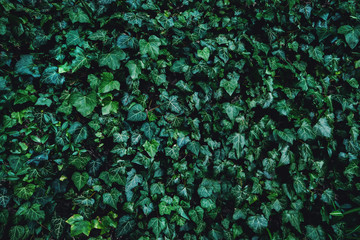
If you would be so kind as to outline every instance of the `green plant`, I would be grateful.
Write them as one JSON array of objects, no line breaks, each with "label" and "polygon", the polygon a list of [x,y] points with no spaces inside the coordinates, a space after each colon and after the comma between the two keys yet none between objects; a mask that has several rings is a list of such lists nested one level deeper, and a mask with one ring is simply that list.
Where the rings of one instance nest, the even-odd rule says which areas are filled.
[{"label": "green plant", "polygon": [[142,0],[67,0],[63,1],[41,0],[0,0],[0,239],[7,239],[233,239],[346,239],[359,238],[359,136],[359,67],[360,7],[358,1],[240,0],[164,1]]}]

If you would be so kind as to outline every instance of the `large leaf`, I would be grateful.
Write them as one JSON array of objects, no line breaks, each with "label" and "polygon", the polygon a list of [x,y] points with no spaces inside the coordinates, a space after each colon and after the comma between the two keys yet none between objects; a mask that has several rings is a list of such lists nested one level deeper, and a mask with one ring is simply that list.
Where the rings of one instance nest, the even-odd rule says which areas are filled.
[{"label": "large leaf", "polygon": [[85,117],[91,114],[95,108],[97,104],[97,98],[96,93],[93,92],[87,95],[84,95],[78,92],[74,92],[73,94],[72,92],[70,99],[70,103]]},{"label": "large leaf", "polygon": [[110,69],[115,70],[119,69],[120,67],[120,61],[125,59],[126,57],[126,56],[125,52],[120,49],[116,49],[110,52],[111,53],[103,54],[101,55],[99,61],[99,66],[108,66]]},{"label": "large leaf", "polygon": [[132,106],[129,111],[128,113],[127,120],[130,121],[143,121],[147,118],[147,114],[144,112],[144,108],[139,104],[135,104],[137,105]]},{"label": "large leaf", "polygon": [[142,38],[139,42],[140,52],[142,54],[147,54],[152,58],[156,60],[159,54],[159,47],[161,44],[161,42],[159,38],[154,35],[151,35],[147,41],[143,39]]},{"label": "large leaf", "polygon": [[108,205],[116,209],[117,209],[117,204],[121,195],[121,193],[116,189],[112,189],[110,193],[104,193],[103,196],[103,202]]},{"label": "large leaf", "polygon": [[266,218],[262,215],[255,215],[257,216],[253,216],[249,217],[247,222],[250,228],[254,230],[255,232],[259,232],[268,226],[268,222]]},{"label": "large leaf", "polygon": [[327,118],[323,117],[325,118],[320,118],[316,125],[315,124],[314,129],[315,133],[319,136],[322,136],[328,138],[330,138],[331,137],[332,129],[329,124]]},{"label": "large leaf", "polygon": [[162,231],[166,228],[166,219],[163,217],[159,217],[161,218],[154,218],[150,219],[149,223],[148,224],[148,228],[151,228],[154,233],[156,237],[158,237]]},{"label": "large leaf", "polygon": [[64,83],[65,79],[65,77],[60,75],[58,72],[58,67],[52,66],[47,68],[46,68],[42,74],[41,81],[44,83],[48,84],[61,85]]}]

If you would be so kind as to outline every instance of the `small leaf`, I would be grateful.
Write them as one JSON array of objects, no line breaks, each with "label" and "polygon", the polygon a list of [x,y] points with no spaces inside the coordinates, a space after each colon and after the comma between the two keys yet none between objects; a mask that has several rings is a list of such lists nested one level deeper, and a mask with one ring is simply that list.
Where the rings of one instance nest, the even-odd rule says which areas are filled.
[{"label": "small leaf", "polygon": [[159,47],[161,44],[161,42],[159,38],[154,35],[152,35],[151,37],[150,35],[148,42],[143,39],[142,38],[139,42],[140,52],[142,54],[149,54],[149,56],[153,59],[157,59],[157,58],[159,54]]}]

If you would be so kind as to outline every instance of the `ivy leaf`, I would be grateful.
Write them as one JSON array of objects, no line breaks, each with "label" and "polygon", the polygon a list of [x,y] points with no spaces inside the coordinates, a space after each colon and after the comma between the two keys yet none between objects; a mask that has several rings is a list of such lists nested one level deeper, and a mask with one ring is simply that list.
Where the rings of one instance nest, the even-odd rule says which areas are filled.
[{"label": "ivy leaf", "polygon": [[149,54],[149,56],[153,59],[157,59],[157,58],[159,54],[159,47],[161,44],[161,42],[159,38],[154,35],[151,35],[148,40],[149,41],[144,41],[146,40],[142,39],[139,41],[140,51],[141,54]]},{"label": "ivy leaf", "polygon": [[241,108],[235,105],[234,105],[227,103],[225,104],[224,105],[224,109],[227,115],[231,121],[234,121],[236,117],[237,117],[240,112]]},{"label": "ivy leaf", "polygon": [[2,208],[6,208],[6,207],[10,200],[10,198],[7,194],[7,192],[6,188],[0,188],[0,206],[4,207]]},{"label": "ivy leaf", "polygon": [[101,93],[105,93],[110,92],[114,90],[120,90],[120,83],[117,81],[105,81],[101,82],[101,83],[99,87],[99,91],[97,92]]},{"label": "ivy leaf", "polygon": [[57,73],[58,68],[54,66],[49,66],[51,67],[46,68],[43,73],[41,79],[42,82],[48,84],[58,85],[62,85],[64,83],[65,79],[66,78]]},{"label": "ivy leaf", "polygon": [[189,142],[186,146],[187,150],[188,150],[197,156],[199,155],[200,149],[201,146],[199,142],[193,141]]},{"label": "ivy leaf", "polygon": [[310,139],[311,140],[315,139],[316,135],[313,130],[313,129],[309,123],[308,122],[304,120],[301,125],[297,132],[299,138],[305,141]]},{"label": "ivy leaf", "polygon": [[34,77],[40,77],[39,71],[37,67],[35,65],[33,61],[33,55],[23,55],[19,58],[21,59],[16,63],[15,68],[15,72],[22,75],[30,75]]},{"label": "ivy leaf", "polygon": [[37,203],[31,205],[29,202],[27,202],[19,207],[18,211],[16,212],[16,216],[23,216],[28,220],[38,221],[45,218],[45,212],[42,210],[40,210],[41,205]]},{"label": "ivy leaf", "polygon": [[119,220],[117,227],[115,231],[116,237],[120,238],[120,237],[128,234],[132,232],[136,226],[136,223],[134,219],[129,215],[123,215]]},{"label": "ivy leaf", "polygon": [[176,145],[172,147],[173,148],[167,147],[165,149],[165,155],[171,157],[171,158],[176,160],[177,159],[179,158],[179,154],[180,148]]},{"label": "ivy leaf", "polygon": [[228,144],[232,143],[233,147],[234,151],[235,150],[237,158],[240,158],[241,156],[241,149],[245,146],[246,142],[245,137],[243,134],[238,133],[234,133],[228,138],[227,142]]},{"label": "ivy leaf", "polygon": [[268,222],[266,218],[262,215],[255,215],[257,216],[253,216],[249,217],[247,222],[249,226],[252,230],[257,233],[259,232],[268,226]]},{"label": "ivy leaf", "polygon": [[300,224],[301,221],[303,221],[303,219],[301,215],[298,211],[292,210],[287,210],[283,212],[282,217],[283,222],[287,223],[290,222],[290,223],[297,231],[301,233]]},{"label": "ivy leaf", "polygon": [[69,218],[66,222],[71,225],[71,236],[77,236],[81,234],[86,234],[84,235],[89,236],[90,232],[92,228],[91,224],[89,221],[85,221],[83,217],[79,214],[74,214],[73,216]]},{"label": "ivy leaf", "polygon": [[158,236],[159,238],[160,233],[165,229],[167,224],[166,223],[166,219],[163,217],[159,217],[161,218],[154,218],[150,219],[149,223],[148,224],[148,228],[152,228],[152,230],[157,238]]},{"label": "ivy leaf", "polygon": [[81,38],[80,38],[78,30],[73,30],[69,31],[66,35],[66,44],[70,46],[73,45],[79,45],[81,42]]},{"label": "ivy leaf", "polygon": [[275,131],[276,134],[282,139],[287,142],[291,144],[293,144],[293,141],[297,139],[296,138],[294,130],[290,129],[284,129],[284,131],[276,130]]},{"label": "ivy leaf", "polygon": [[125,59],[126,57],[126,56],[125,52],[120,49],[116,49],[111,52],[107,54],[102,54],[99,60],[99,66],[108,66],[110,69],[115,70],[119,69],[120,67],[120,61]]},{"label": "ivy leaf", "polygon": [[128,113],[127,120],[130,121],[143,121],[147,118],[147,114],[144,111],[144,109],[141,104],[137,104],[133,106],[132,106],[129,111]]},{"label": "ivy leaf", "polygon": [[116,209],[117,209],[117,204],[121,195],[121,194],[117,189],[113,188],[110,193],[104,193],[103,196],[103,203],[108,205]]},{"label": "ivy leaf", "polygon": [[199,223],[203,221],[204,211],[200,206],[196,206],[195,209],[190,210],[189,212],[189,216],[191,219],[193,221],[198,224]]},{"label": "ivy leaf", "polygon": [[306,190],[306,186],[303,180],[303,177],[299,175],[300,176],[295,176],[294,179],[293,185],[296,192],[297,193],[302,193]]},{"label": "ivy leaf", "polygon": [[139,184],[143,182],[143,178],[142,175],[138,174],[136,174],[136,170],[134,169],[131,170],[131,171],[126,174],[128,175],[127,177],[125,187],[126,196],[128,201],[130,201],[132,196],[132,192],[131,192],[133,188],[137,187]]},{"label": "ivy leaf", "polygon": [[53,234],[55,237],[55,238],[59,239],[62,235],[64,231],[65,225],[65,220],[59,217],[55,217],[51,219],[51,224],[53,232]]},{"label": "ivy leaf", "polygon": [[310,240],[326,240],[325,233],[321,227],[322,226],[313,227],[315,226],[308,225],[304,228],[306,228],[306,237]]},{"label": "ivy leaf", "polygon": [[97,32],[92,33],[89,35],[89,39],[95,41],[99,41],[106,42],[108,40],[107,31],[107,30],[100,29],[100,30],[95,31]]},{"label": "ivy leaf", "polygon": [[80,123],[78,122],[74,122],[70,127],[68,131],[68,133],[69,133],[73,135],[74,143],[77,143],[75,144],[82,142],[82,141],[87,139],[88,135],[88,132],[86,126],[84,126]]},{"label": "ivy leaf", "polygon": [[88,54],[87,55],[83,49],[77,46],[74,51],[69,54],[72,56],[76,58],[72,61],[71,68],[72,66],[72,72],[76,72],[78,70],[82,67],[90,68],[90,57]]},{"label": "ivy leaf", "polygon": [[160,143],[155,140],[151,140],[151,142],[147,141],[145,143],[143,146],[144,146],[144,148],[149,155],[150,157],[154,158],[158,150],[158,148],[160,145]]},{"label": "ivy leaf", "polygon": [[220,83],[220,87],[223,87],[230,96],[232,96],[232,95],[238,86],[238,80],[234,79],[230,80],[231,81],[223,79]]},{"label": "ivy leaf", "polygon": [[77,110],[78,111],[85,117],[91,114],[95,108],[97,104],[97,98],[96,93],[93,92],[88,95],[82,95],[81,93],[77,92],[73,93],[72,93],[70,98],[70,102]]},{"label": "ivy leaf", "polygon": [[324,117],[325,118],[320,118],[316,125],[315,124],[314,129],[315,133],[319,136],[322,136],[328,138],[330,138],[331,137],[332,129],[329,125],[328,120]]},{"label": "ivy leaf", "polygon": [[85,186],[89,178],[89,177],[88,173],[84,172],[83,173],[75,172],[72,176],[72,178],[71,178],[73,181],[75,186],[78,190],[79,191]]},{"label": "ivy leaf", "polygon": [[133,48],[134,46],[134,41],[132,37],[128,35],[124,34],[122,34],[118,37],[117,41],[117,45],[120,49]]},{"label": "ivy leaf", "polygon": [[128,69],[130,73],[130,75],[132,79],[138,79],[138,78],[141,73],[141,70],[140,66],[133,60],[129,60],[131,61],[128,61],[126,65],[125,65]]},{"label": "ivy leaf", "polygon": [[206,47],[205,48],[201,50],[197,50],[197,55],[201,58],[205,60],[207,62],[210,56],[210,49]]},{"label": "ivy leaf", "polygon": [[15,186],[14,192],[17,197],[27,200],[33,195],[35,191],[36,185],[32,184],[28,184],[24,186],[23,186],[20,184]]},{"label": "ivy leaf", "polygon": [[88,155],[86,154],[82,154],[80,155],[73,155],[69,157],[69,164],[73,165],[74,166],[79,170],[83,170],[86,166],[90,160],[92,158]]}]

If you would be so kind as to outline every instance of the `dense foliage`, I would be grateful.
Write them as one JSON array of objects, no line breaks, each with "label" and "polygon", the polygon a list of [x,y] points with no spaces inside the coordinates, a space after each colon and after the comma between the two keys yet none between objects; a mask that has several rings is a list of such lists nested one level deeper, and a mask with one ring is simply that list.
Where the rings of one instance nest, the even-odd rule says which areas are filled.
[{"label": "dense foliage", "polygon": [[311,1],[289,0],[185,0],[181,1],[129,0],[67,0],[63,1],[41,0],[0,0],[0,238],[13,240],[24,239],[165,239],[351,239],[360,237],[359,103],[360,53],[360,7],[356,0],[317,0]]}]

